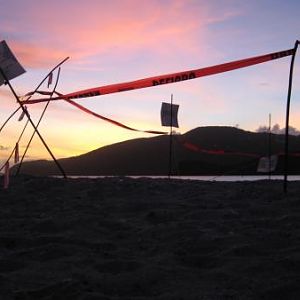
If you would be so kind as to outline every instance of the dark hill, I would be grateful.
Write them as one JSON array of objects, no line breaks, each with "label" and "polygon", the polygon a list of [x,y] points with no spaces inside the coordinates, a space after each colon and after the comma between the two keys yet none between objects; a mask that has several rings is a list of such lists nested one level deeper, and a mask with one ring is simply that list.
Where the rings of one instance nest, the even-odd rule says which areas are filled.
[{"label": "dark hill", "polygon": [[[259,160],[258,156],[265,156],[268,152],[268,134],[248,132],[237,128],[209,126],[196,128],[184,134],[173,136],[173,163],[172,174],[182,175],[235,174],[256,174],[257,165]],[[167,175],[169,167],[169,135],[131,140],[103,147],[79,156],[62,159],[58,160],[68,175]],[[40,160],[22,163],[21,173],[40,175],[60,175],[56,165],[51,161]],[[272,135],[271,153],[283,153],[284,145],[284,135]],[[300,136],[290,136],[290,152],[300,152]],[[290,174],[300,174],[300,159],[292,157],[290,165]],[[278,167],[275,173],[282,173],[283,167],[282,155],[280,157]]]}]

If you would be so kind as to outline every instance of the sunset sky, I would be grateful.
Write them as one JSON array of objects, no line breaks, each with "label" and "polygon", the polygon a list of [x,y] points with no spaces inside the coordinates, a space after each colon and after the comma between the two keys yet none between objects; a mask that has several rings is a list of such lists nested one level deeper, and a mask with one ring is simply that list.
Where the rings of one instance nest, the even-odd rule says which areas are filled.
[{"label": "sunset sky", "polygon": [[[293,48],[296,40],[300,38],[300,2],[296,0],[279,1],[275,0],[248,1],[240,0],[164,0],[113,0],[109,1],[99,0],[72,1],[0,0],[0,41],[5,40],[27,72],[11,82],[19,96],[32,91],[49,70],[67,56],[71,57],[62,67],[60,80],[57,90],[63,94],[82,89],[204,67]],[[179,132],[184,133],[198,126],[219,125],[234,126],[254,132],[260,125],[267,125],[270,112],[272,116],[272,123],[284,128],[289,69],[291,57],[281,59],[238,70],[179,83],[79,100],[79,103],[100,114],[139,129],[168,130],[160,125],[160,112],[161,102],[168,102],[173,93],[174,103],[179,104]],[[62,101],[51,103],[39,128],[42,134],[57,158],[78,155],[106,145],[133,138],[154,136],[149,134],[133,132],[112,125],[82,112]],[[26,121],[18,122],[19,113],[0,134],[0,161],[8,157]],[[291,110],[290,125],[300,129],[300,49],[295,62],[294,81]],[[0,125],[17,107],[15,100],[6,86],[0,86]],[[36,137],[26,159],[50,158],[40,141]],[[45,104],[38,104],[29,106],[29,110],[36,123]],[[33,129],[29,126],[20,145],[21,155]],[[42,90],[48,90],[45,84]]]}]

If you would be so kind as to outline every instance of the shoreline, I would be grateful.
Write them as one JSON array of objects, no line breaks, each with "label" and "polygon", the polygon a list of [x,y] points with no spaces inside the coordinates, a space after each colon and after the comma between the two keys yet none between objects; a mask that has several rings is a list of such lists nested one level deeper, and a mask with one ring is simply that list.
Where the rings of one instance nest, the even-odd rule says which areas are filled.
[{"label": "shoreline", "polygon": [[[279,181],[284,179],[284,175],[262,174],[264,175],[170,175],[172,176],[164,175],[67,175],[67,179],[94,179],[117,178],[144,179],[150,179],[157,180],[161,179],[182,180],[207,181],[231,182],[244,181],[259,181],[272,180]],[[19,175],[10,175],[10,178],[16,178],[19,176],[38,178],[51,178],[64,179],[64,176],[60,175],[49,175],[47,176],[41,175],[21,174]],[[300,181],[300,175],[288,175],[288,181]],[[0,173],[0,178],[4,176],[4,174]]]}]

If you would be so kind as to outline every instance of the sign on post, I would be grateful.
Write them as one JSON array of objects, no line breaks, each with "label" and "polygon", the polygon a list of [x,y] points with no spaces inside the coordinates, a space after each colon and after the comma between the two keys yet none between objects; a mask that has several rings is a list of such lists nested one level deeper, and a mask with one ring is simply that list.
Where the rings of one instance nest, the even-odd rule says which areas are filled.
[{"label": "sign on post", "polygon": [[177,118],[178,113],[179,105],[167,103],[163,102],[161,108],[161,125],[164,126],[179,127],[178,122],[178,116]]}]

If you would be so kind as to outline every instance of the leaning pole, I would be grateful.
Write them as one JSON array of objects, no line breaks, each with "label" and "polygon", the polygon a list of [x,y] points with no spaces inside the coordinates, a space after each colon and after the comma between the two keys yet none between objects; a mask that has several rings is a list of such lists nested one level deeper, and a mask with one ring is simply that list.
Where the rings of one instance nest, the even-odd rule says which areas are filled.
[{"label": "leaning pole", "polygon": [[284,193],[287,193],[287,178],[288,174],[289,154],[289,124],[290,104],[292,87],[294,63],[297,50],[298,46],[300,42],[298,39],[295,43],[294,49],[291,60],[289,78],[288,92],[287,99],[286,114],[285,141],[284,162],[284,186],[283,184]]}]

